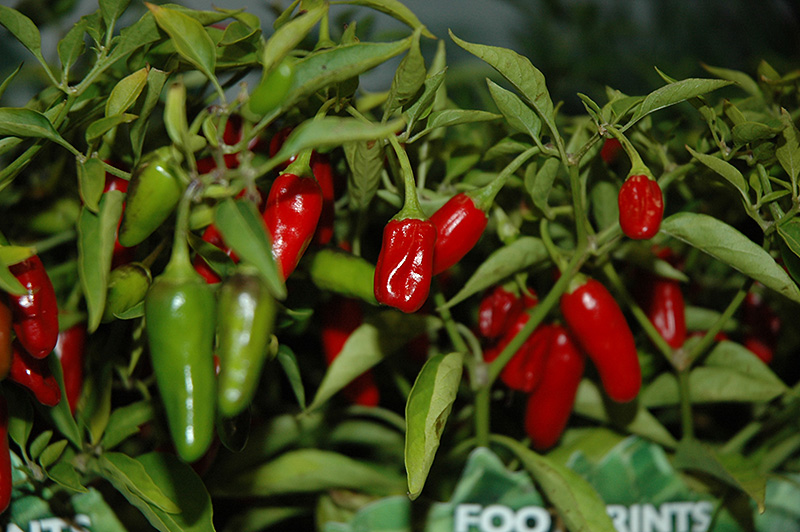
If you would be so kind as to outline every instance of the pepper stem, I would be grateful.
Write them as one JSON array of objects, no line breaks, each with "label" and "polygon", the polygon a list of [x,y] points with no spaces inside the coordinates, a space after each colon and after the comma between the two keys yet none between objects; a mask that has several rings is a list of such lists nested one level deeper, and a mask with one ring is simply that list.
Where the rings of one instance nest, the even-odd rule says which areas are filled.
[{"label": "pepper stem", "polygon": [[178,277],[189,275],[196,275],[191,263],[188,241],[189,219],[191,203],[200,184],[197,180],[192,180],[185,190],[179,202],[177,209],[177,215],[171,256],[165,272]]},{"label": "pepper stem", "polygon": [[497,176],[492,182],[480,188],[464,193],[472,199],[475,206],[485,212],[489,210],[493,204],[495,198],[511,176],[529,159],[541,151],[537,145],[528,149],[519,155],[506,166]]},{"label": "pepper stem", "polygon": [[425,220],[427,217],[421,207],[418,197],[415,178],[407,154],[399,142],[395,135],[390,135],[389,140],[396,153],[401,169],[404,181],[405,189],[405,197],[403,207],[393,219],[398,220],[413,218]]},{"label": "pepper stem", "polygon": [[652,179],[652,173],[643,161],[634,147],[624,134],[611,125],[604,125],[605,129],[612,134],[612,136],[618,139],[631,162],[631,169],[628,176],[645,174]]}]

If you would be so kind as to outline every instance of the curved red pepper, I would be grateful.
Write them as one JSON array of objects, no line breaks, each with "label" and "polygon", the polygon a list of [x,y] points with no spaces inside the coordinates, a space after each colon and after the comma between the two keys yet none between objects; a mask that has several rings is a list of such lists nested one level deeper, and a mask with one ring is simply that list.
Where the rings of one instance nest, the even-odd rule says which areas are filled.
[{"label": "curved red pepper", "polygon": [[12,323],[13,319],[11,310],[6,302],[6,296],[0,292],[0,380],[5,379],[10,370],[12,355],[12,343],[13,339],[12,330]]},{"label": "curved red pepper", "polygon": [[[321,312],[321,340],[324,354],[328,365],[340,354],[348,338],[363,323],[363,313],[359,301],[355,299],[336,296],[324,306]],[[375,382],[373,373],[368,370],[347,385],[343,390],[344,395],[354,404],[372,407],[378,405],[380,398],[380,392]]]},{"label": "curved red pepper", "polygon": [[374,292],[377,302],[397,308],[406,313],[416,312],[425,302],[429,293],[432,274],[434,248],[437,237],[436,227],[431,221],[414,218],[407,218],[400,220],[390,220],[384,228],[382,244],[376,267],[374,282]]},{"label": "curved red pepper", "polygon": [[667,343],[674,349],[681,348],[686,338],[685,305],[679,281],[658,277],[650,280],[650,289],[647,313],[649,319]]},{"label": "curved red pepper", "polygon": [[[552,330],[538,326],[513,356],[502,370],[500,378],[509,388],[528,393],[536,389],[543,375],[545,358],[550,348]],[[485,359],[489,362],[495,358],[513,339],[531,318],[527,313],[521,313],[502,339],[496,346],[485,353]]]},{"label": "curved red pepper", "polygon": [[329,159],[327,155],[313,152],[311,158],[310,164],[312,173],[317,181],[321,190],[323,203],[318,225],[313,239],[316,244],[321,245],[327,245],[332,239],[334,230],[335,208],[335,188],[333,170]]},{"label": "curved red pepper", "polygon": [[87,335],[86,323],[80,323],[60,332],[55,349],[56,354],[60,360],[62,368],[64,384],[64,391],[71,411],[74,415],[82,390],[84,377],[84,358]]},{"label": "curved red pepper", "polygon": [[270,189],[263,217],[272,239],[272,253],[282,272],[284,280],[290,276],[313,238],[321,214],[323,201],[321,188],[314,178],[285,173],[276,178]]},{"label": "curved red pepper", "polygon": [[662,193],[657,182],[644,174],[630,176],[622,186],[618,194],[619,220],[623,233],[631,239],[651,239],[658,231],[663,217],[664,207]]},{"label": "curved red pepper", "polygon": [[523,300],[501,286],[497,286],[482,299],[479,306],[478,317],[479,332],[484,338],[491,339],[500,337],[508,330],[516,318],[523,310]]},{"label": "curved red pepper", "polygon": [[14,330],[20,342],[31,355],[37,358],[42,358],[48,355],[56,345],[58,334],[58,310],[56,297],[53,286],[43,264],[36,254],[23,261],[13,265],[9,269],[27,291],[21,296],[9,294],[9,302],[14,318]]},{"label": "curved red pepper", "polygon": [[8,436],[8,429],[9,417],[7,403],[5,396],[0,393],[0,515],[10,506],[13,485],[11,460]]},{"label": "curved red pepper", "polygon": [[430,217],[430,221],[434,224],[437,230],[437,237],[434,250],[433,265],[433,275],[438,274],[454,265],[464,257],[477,243],[486,227],[488,220],[485,212],[477,207],[471,197],[464,193],[459,193],[451,198]]},{"label": "curved red pepper", "polygon": [[538,450],[545,450],[556,444],[565,428],[574,405],[575,397],[585,368],[585,357],[575,345],[564,327],[557,325],[543,325],[539,328],[548,330],[551,339],[550,348],[546,356],[541,382],[529,397],[526,407],[525,420],[525,430],[532,442],[533,447]]},{"label": "curved red pepper", "polygon": [[566,292],[561,296],[560,307],[567,326],[582,349],[592,361],[597,369],[604,389],[611,399],[618,402],[632,401],[638,394],[641,384],[641,371],[633,335],[620,308],[608,290],[599,282],[593,279],[589,279],[571,292]]},{"label": "curved red pepper", "polygon": [[61,398],[61,391],[55,378],[50,371],[48,364],[46,360],[32,357],[18,341],[14,341],[12,362],[9,377],[11,381],[29,389],[41,404],[52,407],[58,404]]}]

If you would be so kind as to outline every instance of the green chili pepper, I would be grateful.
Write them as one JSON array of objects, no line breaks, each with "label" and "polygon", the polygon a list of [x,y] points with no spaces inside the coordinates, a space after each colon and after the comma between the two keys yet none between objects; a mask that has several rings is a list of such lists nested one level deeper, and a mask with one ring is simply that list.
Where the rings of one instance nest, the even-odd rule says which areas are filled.
[{"label": "green chili pepper", "polygon": [[280,105],[285,100],[294,79],[294,64],[293,59],[287,57],[271,70],[264,74],[258,86],[255,88],[250,96],[249,107],[252,112],[259,115],[265,115]]},{"label": "green chili pepper", "polygon": [[350,297],[357,298],[373,305],[378,305],[374,292],[373,281],[376,267],[366,260],[343,250],[339,250],[332,248],[323,248],[314,254],[310,262],[308,270],[312,281],[319,289]]},{"label": "green chili pepper", "polygon": [[147,335],[154,373],[164,406],[171,435],[178,454],[183,460],[190,462],[199,459],[207,450],[214,434],[215,402],[215,376],[213,360],[213,350],[215,323],[215,298],[212,290],[192,266],[186,239],[191,193],[187,190],[180,204],[171,259],[162,274],[156,278],[146,295],[144,307]]},{"label": "green chili pepper", "polygon": [[220,362],[220,370],[218,386],[218,406],[222,416],[231,417],[242,412],[250,404],[258,384],[262,368],[268,353],[268,348],[275,319],[277,306],[263,278],[255,271],[246,266],[238,268],[236,272],[222,283],[218,296],[218,317],[217,328],[218,348],[217,352]]},{"label": "green chili pepper", "polygon": [[131,247],[139,244],[157,229],[169,216],[177,205],[184,187],[177,173],[176,165],[170,160],[168,148],[162,148],[153,153],[143,165],[134,173],[127,194],[126,205],[119,231],[118,241],[123,247]]},{"label": "green chili pepper", "polygon": [[125,312],[142,302],[152,281],[149,269],[139,262],[120,265],[110,272],[107,287],[107,293],[102,322],[106,323],[114,320],[116,316]]}]

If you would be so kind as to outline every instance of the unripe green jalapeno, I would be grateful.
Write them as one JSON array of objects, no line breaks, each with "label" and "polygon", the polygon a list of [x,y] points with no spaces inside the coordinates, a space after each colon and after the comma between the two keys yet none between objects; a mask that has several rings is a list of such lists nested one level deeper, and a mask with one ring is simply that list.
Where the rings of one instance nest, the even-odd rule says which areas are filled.
[{"label": "unripe green jalapeno", "polygon": [[346,251],[333,248],[323,248],[316,252],[309,262],[308,271],[312,282],[317,288],[348,297],[357,298],[373,305],[378,305],[374,292],[374,282],[375,266],[361,257],[352,254]]},{"label": "unripe green jalapeno", "polygon": [[179,177],[174,162],[169,159],[168,149],[162,148],[154,153],[133,175],[127,194],[126,205],[119,231],[119,242],[122,246],[131,247],[139,244],[154,232],[169,216],[173,212],[179,201],[184,187]]},{"label": "unripe green jalapeno", "polygon": [[147,336],[154,373],[164,406],[172,439],[179,457],[188,462],[199,460],[208,449],[214,433],[216,384],[213,360],[213,349],[215,326],[215,299],[213,291],[191,265],[187,241],[190,194],[187,190],[179,207],[172,256],[167,266],[150,287],[145,298],[144,309]]},{"label": "unripe green jalapeno", "polygon": [[107,293],[102,322],[106,323],[114,320],[116,315],[120,315],[143,301],[152,280],[149,269],[139,262],[120,265],[110,272],[107,287]]},{"label": "unripe green jalapeno", "polygon": [[250,95],[249,106],[252,112],[259,115],[265,115],[283,103],[287,96],[294,79],[294,63],[293,59],[287,57],[271,70],[267,71],[258,85]]},{"label": "unripe green jalapeno", "polygon": [[218,385],[218,407],[221,414],[226,417],[232,417],[242,412],[250,403],[257,388],[263,366],[268,354],[268,348],[275,320],[277,305],[264,280],[257,272],[247,267],[240,267],[236,272],[222,283],[218,293],[217,352],[220,362],[220,371]]}]

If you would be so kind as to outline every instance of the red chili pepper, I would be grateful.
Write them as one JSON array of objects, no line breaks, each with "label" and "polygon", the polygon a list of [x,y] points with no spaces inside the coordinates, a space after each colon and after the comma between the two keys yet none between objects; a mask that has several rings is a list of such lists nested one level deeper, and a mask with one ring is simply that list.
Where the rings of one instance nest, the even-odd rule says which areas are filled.
[{"label": "red chili pepper", "polygon": [[754,292],[748,292],[743,305],[743,321],[745,328],[745,334],[744,345],[765,362],[770,363],[776,349],[782,324],[780,318],[768,304],[760,293]]},{"label": "red chili pepper", "polygon": [[619,220],[623,233],[631,239],[651,239],[658,231],[663,217],[664,207],[662,193],[657,182],[644,174],[630,176],[622,186],[618,194]]},{"label": "red chili pepper", "polygon": [[607,289],[599,282],[593,279],[588,279],[570,292],[566,292],[561,296],[560,307],[567,326],[582,349],[589,357],[597,368],[603,386],[610,399],[619,402],[632,401],[637,395],[641,386],[641,371],[633,335],[619,306]]},{"label": "red chili pepper", "polygon": [[14,330],[20,342],[31,355],[37,358],[42,358],[48,355],[54,348],[58,338],[58,310],[56,297],[53,286],[43,264],[36,254],[10,267],[10,271],[20,282],[26,290],[25,294],[18,296],[9,294],[9,303],[13,313],[14,323]]},{"label": "red chili pepper", "polygon": [[437,237],[434,250],[433,265],[433,275],[438,274],[454,265],[464,257],[475,245],[481,237],[488,222],[486,214],[482,209],[478,208],[472,198],[463,192],[454,196],[434,213],[430,218],[437,230]]},{"label": "red chili pepper", "polygon": [[[538,386],[543,375],[545,358],[550,346],[552,332],[549,328],[537,327],[508,362],[501,373],[500,378],[509,388],[528,393],[532,392]],[[497,346],[487,351],[484,356],[487,362],[491,362],[513,339],[531,318],[527,313],[521,313]]]},{"label": "red chili pepper", "polygon": [[9,507],[11,499],[13,484],[8,432],[9,417],[7,403],[5,396],[0,393],[0,515]]},{"label": "red chili pepper", "polygon": [[384,228],[382,244],[376,266],[374,281],[374,293],[378,302],[397,308],[406,313],[416,312],[425,302],[429,293],[432,275],[434,248],[437,237],[436,227],[431,221],[414,218],[406,218],[401,220],[391,219]]},{"label": "red chili pepper", "polygon": [[83,387],[84,373],[84,363],[87,334],[86,323],[79,323],[59,333],[58,341],[55,348],[56,354],[60,360],[62,368],[64,384],[64,391],[71,411],[74,415]]},{"label": "red chili pepper", "polygon": [[333,237],[335,213],[335,188],[333,170],[329,159],[327,155],[313,152],[311,158],[311,170],[320,187],[323,203],[318,225],[313,239],[316,244],[321,245],[325,245],[329,243]]},{"label": "red chili pepper", "polygon": [[[341,352],[347,340],[351,335],[363,322],[363,313],[359,301],[353,298],[335,297],[322,308],[321,315],[321,341],[326,361],[329,366]],[[364,406],[378,406],[380,394],[371,371],[367,371],[348,384],[343,390],[344,395],[352,402]]]},{"label": "red chili pepper", "polygon": [[601,148],[600,155],[603,161],[607,164],[611,164],[615,162],[622,149],[622,145],[618,139],[612,137],[605,140]]},{"label": "red chili pepper", "polygon": [[[135,257],[136,247],[128,247],[122,246],[119,242],[119,228],[122,222],[122,216],[121,216],[116,228],[114,248],[112,258],[112,264],[111,268],[113,269],[120,265],[133,261]],[[105,178],[104,193],[115,190],[126,193],[129,185],[129,181],[114,175],[107,172]],[[123,202],[123,213],[125,207]]]},{"label": "red chili pepper", "polygon": [[32,357],[18,341],[14,341],[12,362],[9,376],[10,380],[29,389],[40,403],[46,406],[55,406],[61,401],[61,391],[55,378],[50,371],[47,360]]},{"label": "red chili pepper", "polygon": [[284,280],[290,276],[313,238],[322,210],[323,199],[321,188],[314,178],[298,176],[294,174],[284,173],[275,179],[269,193],[263,217],[272,239],[272,249],[273,255],[282,272]]},{"label": "red chili pepper", "polygon": [[744,347],[745,347],[754,354],[766,364],[770,364],[774,355],[774,348],[769,345],[761,339],[751,335],[749,335],[744,338],[743,343]]},{"label": "red chili pepper", "polygon": [[500,337],[509,329],[516,318],[523,310],[523,300],[501,286],[497,286],[481,300],[478,313],[479,331],[484,338],[491,339]]},{"label": "red chili pepper", "polygon": [[545,450],[556,444],[564,430],[574,405],[575,397],[585,368],[585,357],[573,342],[566,329],[558,325],[544,325],[539,328],[548,329],[550,337],[550,349],[546,356],[541,382],[528,399],[525,416],[525,430],[532,442],[533,447],[538,450]]},{"label": "red chili pepper", "polygon": [[685,305],[679,281],[660,277],[655,277],[649,280],[649,297],[647,309],[648,318],[670,347],[677,349],[682,346],[686,338]]},{"label": "red chili pepper", "polygon": [[12,331],[12,323],[13,319],[11,310],[6,302],[6,296],[0,292],[0,380],[5,379],[10,370],[12,355],[12,342],[13,338]]}]

